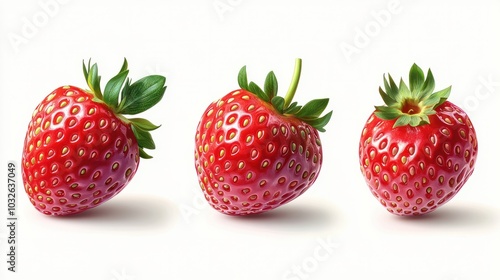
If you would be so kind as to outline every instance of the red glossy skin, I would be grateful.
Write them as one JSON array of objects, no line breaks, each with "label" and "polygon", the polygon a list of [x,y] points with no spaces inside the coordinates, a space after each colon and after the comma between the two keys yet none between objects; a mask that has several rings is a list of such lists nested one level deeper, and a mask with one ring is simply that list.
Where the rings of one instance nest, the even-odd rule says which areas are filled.
[{"label": "red glossy skin", "polygon": [[243,215],[259,213],[273,209],[294,199],[306,191],[314,182],[319,174],[322,162],[322,148],[317,130],[299,119],[278,114],[270,105],[262,101],[252,93],[242,90],[236,90],[210,105],[204,113],[198,126],[196,136],[195,163],[201,188],[209,204],[220,212],[231,215]]},{"label": "red glossy skin", "polygon": [[67,86],[56,89],[36,107],[26,135],[22,158],[22,174],[26,193],[29,195],[31,202],[38,211],[48,215],[65,215],[78,213],[97,206],[108,200],[121,191],[133,177],[138,168],[139,160],[138,144],[129,125],[120,120],[104,103],[92,101],[93,95],[77,87]]},{"label": "red glossy skin", "polygon": [[431,212],[451,199],[460,190],[474,170],[478,150],[476,134],[473,126],[469,118],[464,111],[447,101],[435,109],[437,114],[429,116],[430,124],[416,127],[407,126],[392,128],[395,120],[387,121],[380,119],[373,114],[369,118],[361,135],[359,151],[361,170],[373,194],[389,212],[399,215],[417,215]]}]

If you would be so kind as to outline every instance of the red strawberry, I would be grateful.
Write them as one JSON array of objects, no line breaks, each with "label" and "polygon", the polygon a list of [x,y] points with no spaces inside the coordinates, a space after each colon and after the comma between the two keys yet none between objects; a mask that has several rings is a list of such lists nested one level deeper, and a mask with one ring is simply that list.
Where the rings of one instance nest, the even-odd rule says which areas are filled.
[{"label": "red strawberry", "polygon": [[399,215],[417,215],[431,212],[451,199],[462,187],[473,172],[478,150],[476,134],[470,119],[462,109],[447,100],[452,86],[434,93],[434,77],[429,69],[426,79],[422,70],[415,63],[409,73],[410,88],[401,80],[398,88],[389,74],[389,81],[384,77],[384,90],[378,89],[386,105],[378,106],[367,122],[362,132],[359,148],[361,170],[373,194],[389,212]]},{"label": "red strawberry", "polygon": [[36,209],[47,215],[65,215],[78,213],[102,204],[120,192],[134,176],[139,164],[139,158],[151,158],[143,149],[154,149],[155,145],[149,132],[159,127],[146,120],[139,118],[127,119],[122,114],[137,114],[149,109],[161,100],[165,91],[165,77],[152,75],[141,79],[133,83],[129,80],[126,59],[119,73],[108,82],[103,93],[101,93],[97,65],[83,65],[84,72],[90,91],[71,86],[64,86],[56,89],[45,98],[34,110],[26,135],[22,158],[22,173],[25,189]]},{"label": "red strawberry", "polygon": [[209,204],[218,211],[231,215],[243,215],[259,213],[273,209],[294,199],[306,191],[315,181],[320,171],[323,157],[321,144],[318,131],[323,131],[331,116],[332,112],[320,117],[328,103],[328,99],[313,100],[303,106],[297,106],[297,102],[291,103],[300,78],[301,60],[297,58],[294,76],[289,90],[285,98],[277,96],[278,84],[273,72],[268,73],[263,90],[251,81],[248,85],[245,66],[240,70],[238,81],[241,88],[231,92],[209,106],[204,113],[198,125],[196,136],[195,163],[201,188]]}]

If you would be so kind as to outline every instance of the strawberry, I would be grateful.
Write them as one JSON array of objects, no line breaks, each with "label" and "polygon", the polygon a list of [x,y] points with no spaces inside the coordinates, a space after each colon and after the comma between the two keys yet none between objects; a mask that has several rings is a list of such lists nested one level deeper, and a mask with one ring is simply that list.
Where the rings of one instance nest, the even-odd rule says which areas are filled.
[{"label": "strawberry", "polygon": [[328,99],[313,100],[301,107],[292,101],[300,78],[301,60],[297,58],[293,79],[285,99],[277,95],[278,88],[277,79],[272,71],[266,76],[264,91],[253,82],[247,83],[246,67],[241,68],[238,77],[239,89],[231,92],[209,105],[203,114],[197,128],[195,140],[195,164],[201,188],[209,204],[218,211],[230,215],[244,215],[265,212],[291,201],[306,191],[316,180],[320,171],[323,157],[322,148],[318,131],[324,131],[324,126],[330,121],[332,111],[320,117],[328,103]]},{"label": "strawberry", "polygon": [[447,100],[452,87],[433,93],[435,82],[430,68],[426,77],[421,69],[415,63],[411,68],[409,76],[409,89],[402,78],[398,87],[389,74],[389,81],[384,77],[385,92],[380,86],[379,91],[386,105],[377,107],[368,119],[362,132],[359,145],[359,155],[361,171],[372,193],[389,212],[402,216],[417,215],[431,212],[451,199],[461,189],[473,172],[478,150],[477,137],[471,121],[465,112],[457,106]]},{"label": "strawberry", "polygon": [[140,158],[152,158],[143,150],[156,148],[150,132],[159,127],[144,119],[140,118],[127,119],[124,114],[134,115],[145,111],[160,101],[166,89],[164,77],[155,75],[148,76],[132,83],[128,77],[128,61],[124,60],[123,66],[117,75],[108,82],[103,92],[101,92],[97,65],[83,65],[84,74],[90,90],[86,90],[73,86],[59,87],[49,94],[34,110],[26,135],[22,157],[22,175],[26,192],[31,202],[36,209],[44,214],[58,216],[78,213],[100,205],[120,192],[134,176],[138,168]]}]

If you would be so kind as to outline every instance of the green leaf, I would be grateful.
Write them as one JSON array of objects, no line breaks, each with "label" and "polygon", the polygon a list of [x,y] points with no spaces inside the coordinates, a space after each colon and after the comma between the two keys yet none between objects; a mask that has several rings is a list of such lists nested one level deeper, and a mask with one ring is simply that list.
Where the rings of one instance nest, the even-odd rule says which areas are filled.
[{"label": "green leaf", "polygon": [[135,137],[138,143],[139,149],[139,154],[141,158],[148,159],[152,158],[152,156],[151,156],[144,151],[144,148],[151,149],[155,149],[155,144],[152,138],[150,133],[139,128],[133,124],[131,126]]},{"label": "green leaf", "polygon": [[124,59],[124,63],[123,61],[122,67],[119,72],[120,73],[128,69],[128,63],[125,57]]},{"label": "green leaf", "polygon": [[133,125],[145,131],[152,131],[160,127],[162,125],[155,125],[148,120],[147,119],[139,118],[130,118],[129,120],[132,124]]},{"label": "green leaf", "polygon": [[117,108],[120,94],[120,91],[127,76],[129,72],[130,71],[126,70],[122,72],[121,72],[111,79],[108,82],[105,87],[103,97],[104,102],[108,105],[115,109]]},{"label": "green leaf", "polygon": [[264,90],[267,95],[271,101],[277,95],[278,89],[278,84],[277,79],[273,71],[270,71],[266,77],[264,85]]},{"label": "green leaf", "polygon": [[286,111],[295,107],[297,107],[298,103],[296,101],[292,102],[286,109],[285,107],[285,111]]},{"label": "green leaf", "polygon": [[431,94],[427,99],[423,100],[422,105],[426,107],[430,107],[434,108],[439,102],[440,98],[440,96],[435,94]]},{"label": "green leaf", "polygon": [[301,106],[296,106],[292,108],[288,107],[290,108],[284,112],[285,114],[294,115],[303,107]]},{"label": "green leaf", "polygon": [[131,126],[132,128],[133,133],[136,138],[139,147],[144,148],[151,149],[155,149],[156,147],[151,135],[148,131],[145,131],[132,124]]},{"label": "green leaf", "polygon": [[413,64],[410,70],[409,79],[410,89],[412,93],[413,94],[421,90],[422,86],[424,82],[424,74],[421,68],[419,67],[415,64]]},{"label": "green leaf", "polygon": [[143,148],[139,148],[139,153],[140,157],[145,159],[149,159],[153,158],[153,157],[146,153]]},{"label": "green leaf", "polygon": [[423,106],[435,108],[445,102],[449,96],[451,91],[451,86],[449,86],[449,87],[442,90],[434,93],[422,102]]},{"label": "green leaf", "polygon": [[247,77],[246,66],[243,66],[240,70],[238,76],[238,83],[241,89],[243,89],[249,91],[248,82]]},{"label": "green leaf", "polygon": [[402,113],[399,109],[391,107],[381,106],[375,106],[375,110],[374,114],[381,119],[386,120],[392,120],[402,115]]},{"label": "green leaf", "polygon": [[429,115],[427,116],[432,115],[436,114],[436,111],[432,109],[430,110],[426,110],[426,115]]},{"label": "green leaf", "polygon": [[126,78],[129,72],[128,69],[128,63],[125,57],[124,61],[120,70],[116,76],[109,80],[105,87],[103,95],[103,99],[105,103],[114,109],[116,109],[118,105],[119,99],[121,95],[120,89],[121,89]]},{"label": "green leaf", "polygon": [[[83,70],[85,79],[86,82],[88,79],[88,68],[90,68],[90,64],[87,69],[87,66],[85,64],[85,60],[82,61],[83,66]],[[90,63],[90,58],[89,60],[89,65]]]},{"label": "green leaf", "polygon": [[422,88],[421,90],[416,97],[418,99],[423,99],[432,94],[434,90],[435,86],[435,81],[432,73],[430,69],[429,68],[427,75],[427,76],[422,86]]},{"label": "green leaf", "polygon": [[97,64],[93,64],[90,69],[88,73],[87,83],[90,88],[91,91],[100,99],[102,99],[102,93],[100,87],[100,82],[101,78],[98,74],[98,68]]},{"label": "green leaf", "polygon": [[272,98],[271,103],[276,110],[281,114],[283,114],[284,108],[284,98],[279,96],[276,96]]},{"label": "green leaf", "polygon": [[320,118],[313,119],[311,120],[305,120],[305,122],[309,124],[316,129],[321,132],[325,132],[326,131],[324,128],[329,122],[331,118],[333,111],[331,111],[329,112]]},{"label": "green leaf", "polygon": [[430,124],[430,121],[428,115],[424,114],[422,114],[421,116],[420,114],[421,120],[420,126],[421,125],[426,124]]},{"label": "green leaf", "polygon": [[400,103],[404,100],[411,97],[411,93],[405,82],[404,83],[403,79],[400,79],[399,92],[400,93],[396,96],[396,100],[399,104]]},{"label": "green leaf", "polygon": [[[123,102],[124,96],[128,96],[130,91],[131,81],[131,79],[129,78],[127,78],[125,83],[123,87],[121,93],[120,91],[120,96],[119,101],[120,99],[122,104]],[[119,105],[120,107],[120,104]]]},{"label": "green leaf", "polygon": [[433,95],[435,95],[439,97],[439,100],[436,106],[433,107],[435,108],[442,104],[446,101],[450,94],[451,90],[451,86],[448,87],[440,91],[434,93]]},{"label": "green leaf", "polygon": [[387,80],[384,74],[384,86],[386,90],[385,91],[389,97],[393,100],[397,100],[396,99],[399,93],[398,88],[391,76],[392,75],[388,74],[389,79],[389,83]]},{"label": "green leaf", "polygon": [[394,124],[393,127],[395,127],[404,126],[409,124],[411,120],[411,117],[408,115],[401,115]]},{"label": "green leaf", "polygon": [[410,120],[409,124],[414,127],[420,125],[421,123],[421,117],[416,115],[412,115],[411,117],[410,115]]},{"label": "green leaf", "polygon": [[382,98],[384,102],[387,106],[391,106],[397,103],[396,101],[392,99],[389,95],[384,92],[381,87],[379,87],[379,91],[380,95]]},{"label": "green leaf", "polygon": [[118,113],[127,114],[137,114],[146,111],[158,103],[162,98],[166,89],[165,84],[165,77],[157,75],[152,75],[143,78],[133,83],[129,87],[127,84],[122,93],[122,99],[118,107]]},{"label": "green leaf", "polygon": [[255,94],[262,100],[269,103],[272,100],[270,100],[268,95],[255,83],[254,82],[250,82],[248,89],[249,91]]},{"label": "green leaf", "polygon": [[102,93],[100,89],[100,78],[101,78],[98,74],[98,69],[97,64],[93,64],[91,67],[91,59],[89,59],[88,64],[86,67],[84,60],[82,64],[85,79],[90,90],[98,99],[102,99]]},{"label": "green leaf", "polygon": [[302,119],[305,118],[318,118],[326,108],[328,104],[329,100],[329,99],[325,98],[323,99],[317,99],[310,101],[304,105],[301,109],[301,110],[296,113],[296,116]]},{"label": "green leaf", "polygon": [[298,107],[297,102],[293,102],[288,108],[284,110],[285,115],[286,114],[295,115],[302,107],[303,106],[299,106]]}]

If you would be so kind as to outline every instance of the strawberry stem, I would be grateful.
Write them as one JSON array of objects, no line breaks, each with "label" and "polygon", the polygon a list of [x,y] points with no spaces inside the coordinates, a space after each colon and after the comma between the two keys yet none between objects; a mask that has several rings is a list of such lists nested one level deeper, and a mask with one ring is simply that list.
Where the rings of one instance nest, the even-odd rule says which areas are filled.
[{"label": "strawberry stem", "polygon": [[296,92],[300,78],[301,73],[302,61],[299,57],[295,61],[295,63],[294,72],[292,78],[289,88],[284,98],[285,103],[284,104],[283,108],[288,108],[292,101]]},{"label": "strawberry stem", "polygon": [[298,57],[295,61],[295,67],[290,86],[286,95],[284,98],[278,95],[278,83],[276,77],[272,71],[267,75],[263,91],[258,85],[253,82],[248,83],[246,70],[246,66],[243,66],[240,70],[238,76],[238,83],[241,88],[254,94],[264,102],[272,104],[273,108],[281,115],[292,116],[302,120],[321,132],[325,132],[324,128],[329,121],[332,115],[332,111],[322,116],[321,115],[328,105],[329,98],[311,100],[303,106],[298,105],[297,102],[292,102],[297,88],[300,77],[302,64],[302,60]]},{"label": "strawberry stem", "polygon": [[158,103],[162,98],[166,90],[165,81],[165,77],[158,75],[150,75],[140,79],[132,84],[131,78],[127,78],[128,72],[128,63],[125,58],[123,64],[118,74],[108,81],[103,92],[101,91],[100,86],[101,76],[98,75],[98,68],[96,63],[91,66],[90,59],[87,67],[83,62],[83,72],[91,93],[98,99],[106,104],[115,114],[119,118],[124,122],[130,125],[138,144],[141,158],[152,158],[143,149],[155,149],[156,146],[150,132],[160,127],[153,124],[148,120],[140,118],[133,118],[129,119],[122,115],[133,115],[141,113],[149,109]]}]

